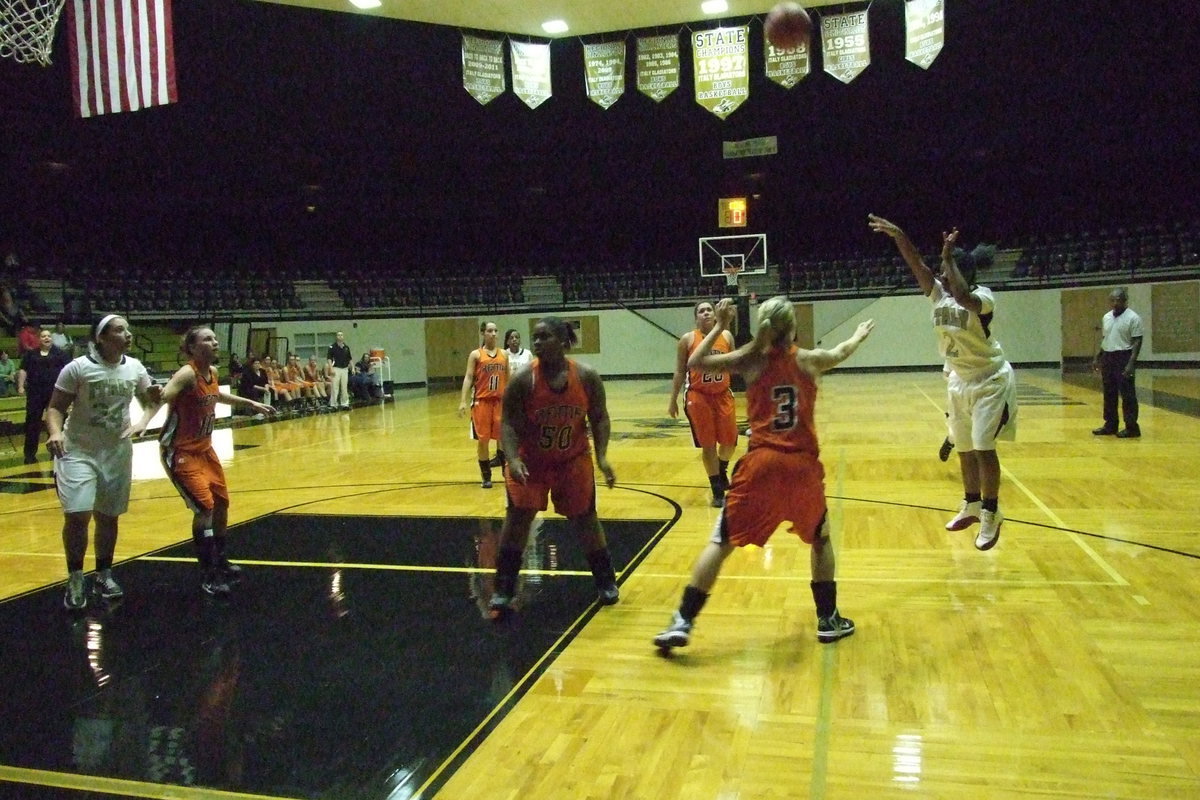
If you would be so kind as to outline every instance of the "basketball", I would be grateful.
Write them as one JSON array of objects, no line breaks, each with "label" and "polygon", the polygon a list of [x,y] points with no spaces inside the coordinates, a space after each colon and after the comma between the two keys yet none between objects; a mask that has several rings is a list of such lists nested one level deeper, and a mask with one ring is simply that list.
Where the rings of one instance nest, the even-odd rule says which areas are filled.
[{"label": "basketball", "polygon": [[770,44],[780,50],[794,49],[807,44],[810,36],[812,25],[810,17],[803,7],[794,2],[781,2],[774,6],[768,14],[764,24],[765,35]]}]

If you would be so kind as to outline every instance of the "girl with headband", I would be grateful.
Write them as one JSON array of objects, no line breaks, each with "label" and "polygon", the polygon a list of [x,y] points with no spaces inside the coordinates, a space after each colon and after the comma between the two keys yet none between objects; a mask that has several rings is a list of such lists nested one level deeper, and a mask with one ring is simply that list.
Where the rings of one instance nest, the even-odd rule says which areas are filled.
[{"label": "girl with headband", "polygon": [[47,447],[53,457],[56,489],[64,514],[63,538],[69,575],[63,605],[72,612],[84,609],[89,599],[83,570],[90,521],[95,517],[95,593],[107,601],[122,597],[124,591],[111,575],[118,530],[118,517],[128,508],[132,474],[132,437],[146,426],[131,425],[130,404],[135,397],[144,406],[158,406],[162,388],[154,385],[145,367],[138,360],[126,354],[133,340],[127,320],[118,314],[105,315],[92,329],[91,352],[70,362],[58,376],[45,418],[49,432]]}]

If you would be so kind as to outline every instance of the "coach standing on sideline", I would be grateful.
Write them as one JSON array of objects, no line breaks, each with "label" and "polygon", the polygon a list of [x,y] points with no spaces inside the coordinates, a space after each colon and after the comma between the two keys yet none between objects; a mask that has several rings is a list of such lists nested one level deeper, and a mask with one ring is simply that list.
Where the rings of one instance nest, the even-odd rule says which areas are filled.
[{"label": "coach standing on sideline", "polygon": [[[1135,382],[1136,363],[1142,345],[1144,333],[1142,321],[1139,315],[1127,307],[1128,297],[1126,288],[1113,289],[1109,296],[1110,310],[1102,317],[1102,338],[1092,366],[1101,372],[1103,395],[1103,426],[1092,431],[1094,435],[1115,435],[1119,438],[1140,438],[1138,419],[1139,410]],[[1121,402],[1125,429],[1118,431],[1118,394]]]},{"label": "coach standing on sideline", "polygon": [[350,409],[348,382],[350,365],[353,359],[351,350],[345,342],[344,333],[339,331],[336,335],[336,340],[329,348],[327,354],[327,363],[332,366],[333,372],[329,396],[329,408],[337,408]]},{"label": "coach standing on sideline", "polygon": [[24,426],[24,464],[34,464],[44,423],[44,415],[51,399],[56,380],[60,372],[71,360],[69,355],[53,345],[51,331],[42,328],[39,339],[39,346],[25,351],[22,356],[16,382],[18,394],[26,397],[26,410]]}]

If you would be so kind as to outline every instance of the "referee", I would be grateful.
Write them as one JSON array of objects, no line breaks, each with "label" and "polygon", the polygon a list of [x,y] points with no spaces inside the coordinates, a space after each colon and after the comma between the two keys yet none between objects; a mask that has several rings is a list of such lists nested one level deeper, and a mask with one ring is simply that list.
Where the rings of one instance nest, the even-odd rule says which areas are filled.
[{"label": "referee", "polygon": [[345,341],[344,333],[339,331],[336,335],[336,340],[327,350],[327,363],[332,366],[333,376],[330,389],[329,400],[330,408],[350,409],[350,403],[348,385],[349,368],[352,360],[352,353]]}]

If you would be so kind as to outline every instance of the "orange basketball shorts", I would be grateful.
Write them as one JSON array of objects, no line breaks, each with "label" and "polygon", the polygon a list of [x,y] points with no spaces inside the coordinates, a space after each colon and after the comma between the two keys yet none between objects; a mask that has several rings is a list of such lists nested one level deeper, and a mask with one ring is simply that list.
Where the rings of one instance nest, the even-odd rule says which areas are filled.
[{"label": "orange basketball shorts", "polygon": [[197,452],[161,451],[163,466],[169,478],[189,508],[195,513],[212,510],[219,497],[228,506],[229,496],[222,467],[214,450],[210,447]]},{"label": "orange basketball shorts", "polygon": [[501,432],[501,412],[502,408],[501,397],[492,399],[476,400],[471,408],[472,424],[471,431],[473,440],[500,440]]},{"label": "orange basketball shorts", "polygon": [[733,394],[728,391],[710,394],[699,392],[689,391],[686,396],[685,412],[689,421],[695,446],[700,448],[718,445],[729,446],[736,444],[738,433]]},{"label": "orange basketball shorts", "polygon": [[507,465],[505,469],[506,488],[510,507],[528,510],[545,511],[548,505],[547,498],[552,500],[555,512],[569,518],[575,518],[595,511],[595,483],[594,470],[590,450],[566,462],[542,464],[527,464],[529,471],[527,482],[523,484],[512,479]]},{"label": "orange basketball shorts", "polygon": [[810,453],[785,452],[765,447],[751,448],[736,464],[725,500],[723,514],[728,541],[736,546],[764,545],[783,522],[790,523],[788,531],[798,534],[803,541],[811,544],[826,513],[822,465],[817,457]]}]

